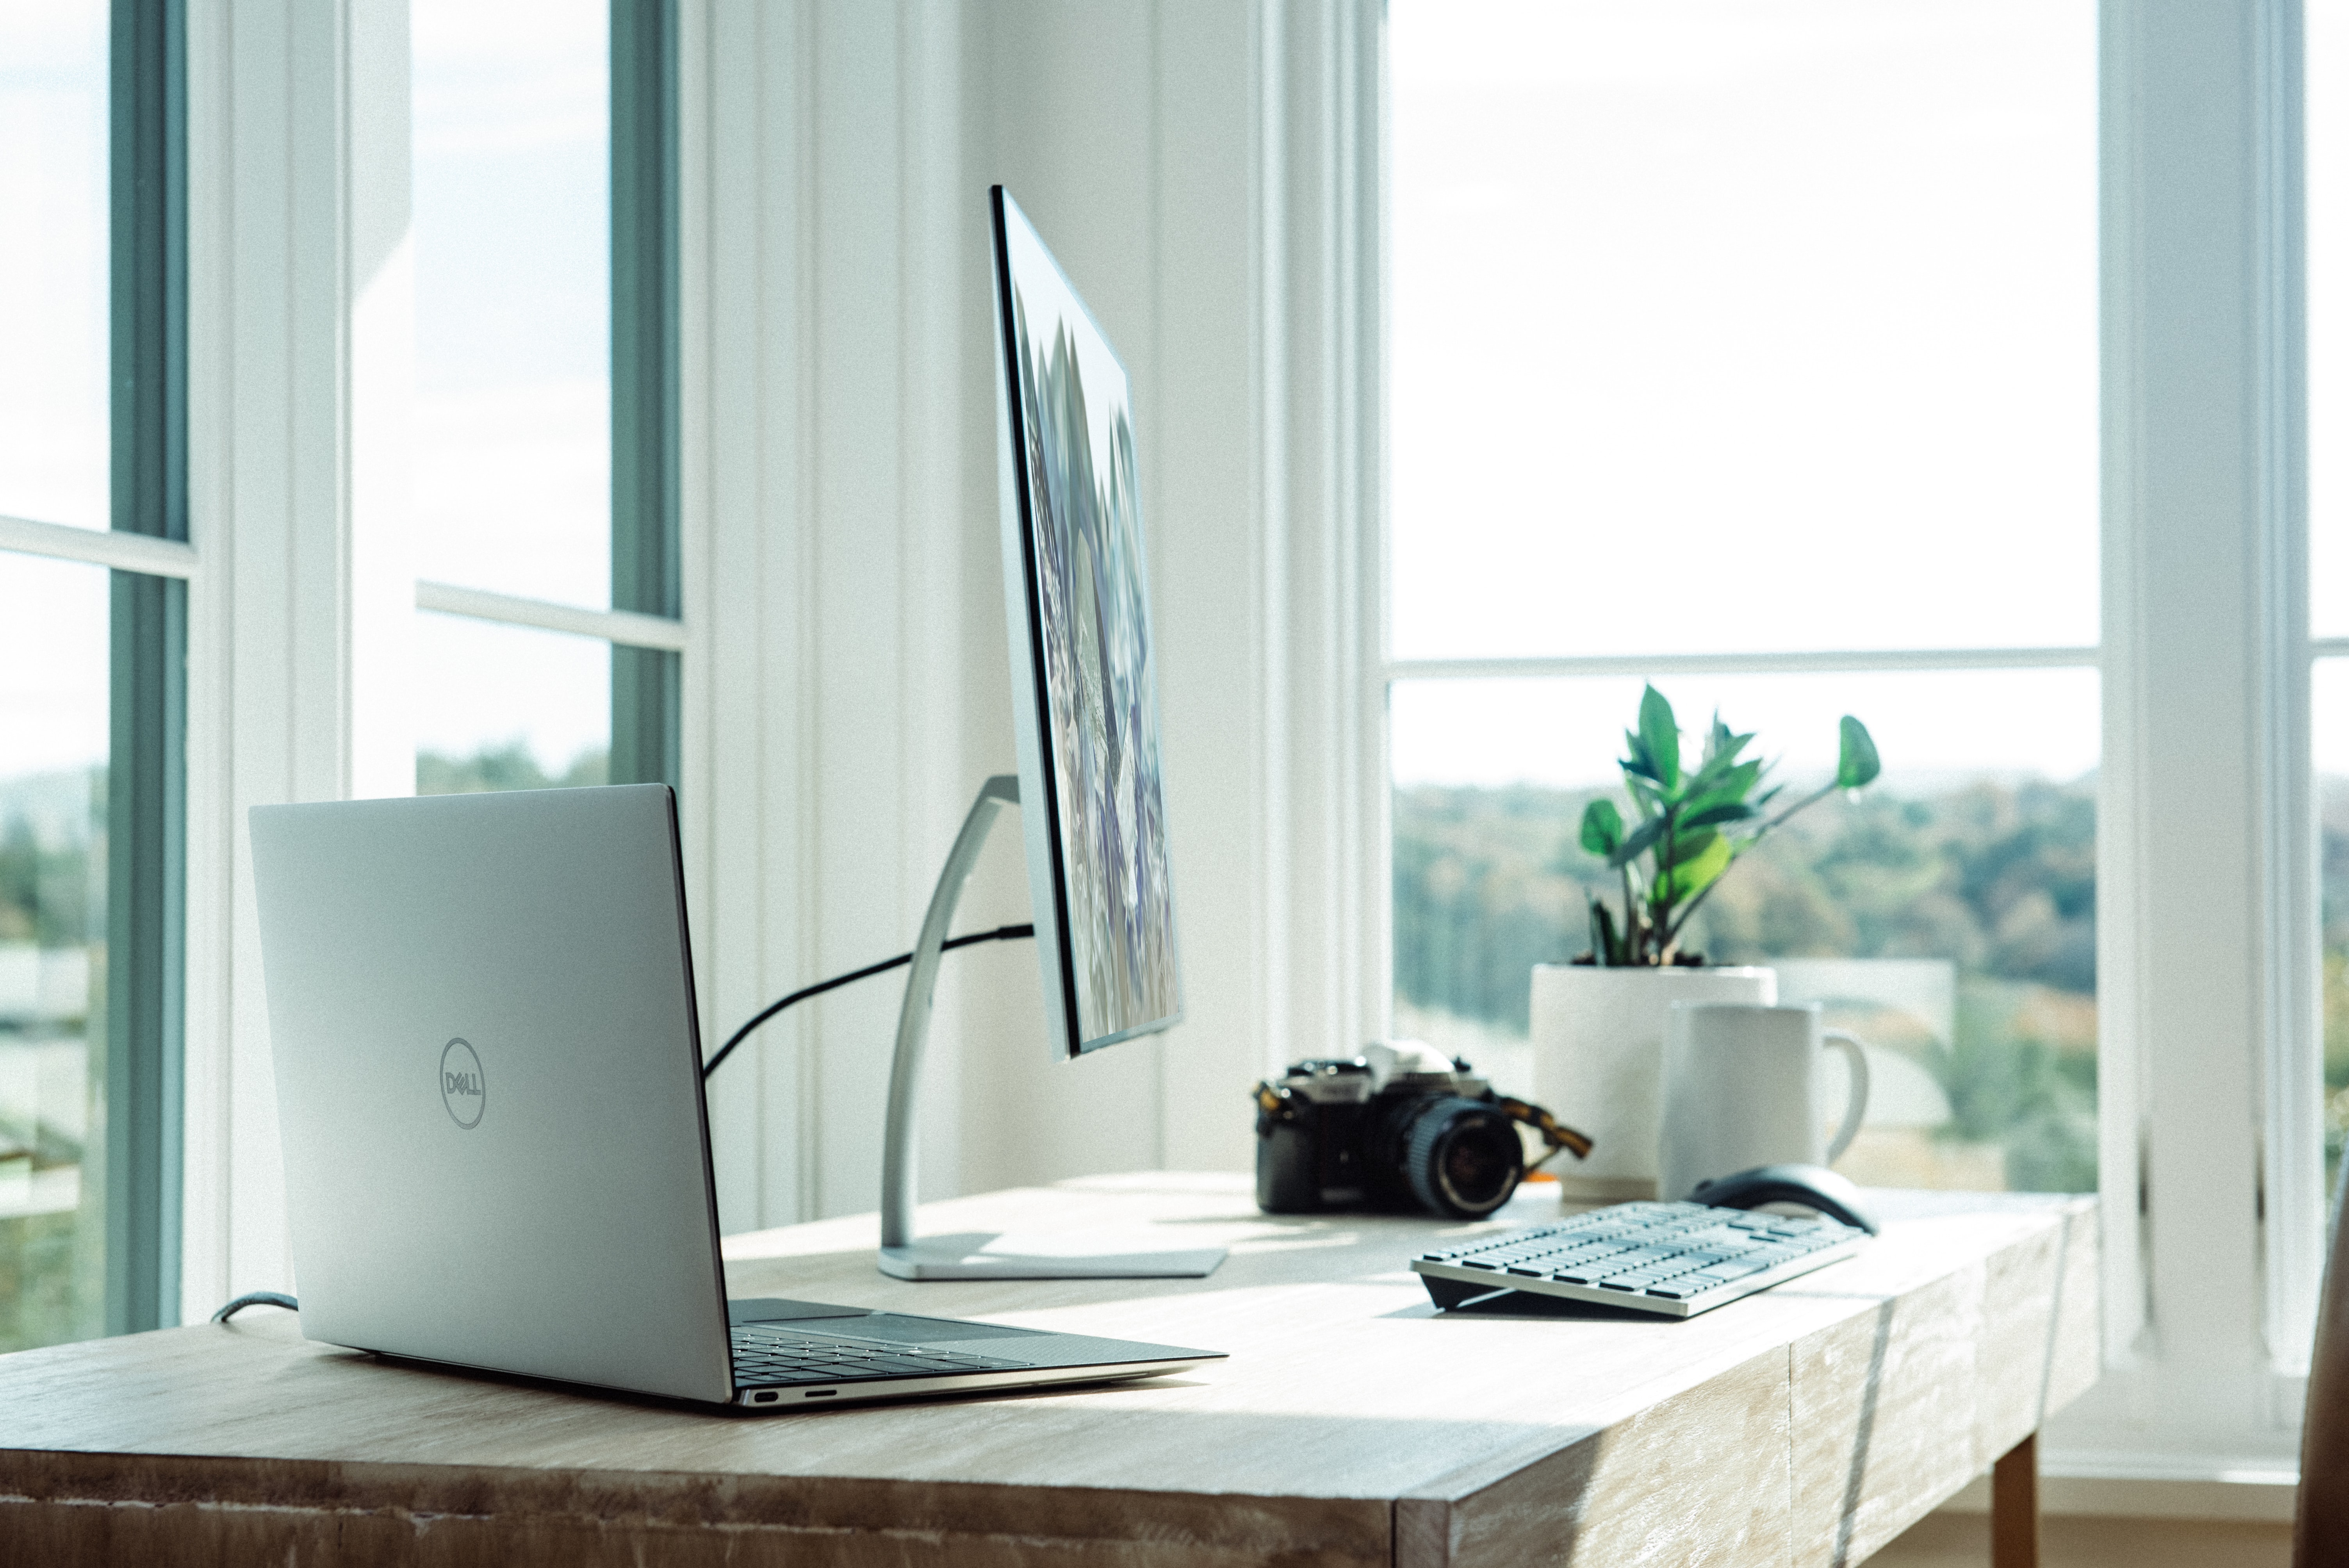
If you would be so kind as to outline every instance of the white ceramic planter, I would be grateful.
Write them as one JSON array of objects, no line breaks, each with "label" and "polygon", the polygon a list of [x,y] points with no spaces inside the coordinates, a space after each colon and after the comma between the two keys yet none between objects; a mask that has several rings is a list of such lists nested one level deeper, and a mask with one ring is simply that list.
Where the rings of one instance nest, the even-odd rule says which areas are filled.
[{"label": "white ceramic planter", "polygon": [[1562,1155],[1547,1168],[1557,1172],[1567,1200],[1611,1202],[1657,1197],[1663,1040],[1670,1006],[1676,1001],[1775,1005],[1776,975],[1768,967],[1630,968],[1544,965],[1533,969],[1530,1021],[1536,1099],[1567,1123],[1591,1136],[1595,1148],[1587,1161]]}]

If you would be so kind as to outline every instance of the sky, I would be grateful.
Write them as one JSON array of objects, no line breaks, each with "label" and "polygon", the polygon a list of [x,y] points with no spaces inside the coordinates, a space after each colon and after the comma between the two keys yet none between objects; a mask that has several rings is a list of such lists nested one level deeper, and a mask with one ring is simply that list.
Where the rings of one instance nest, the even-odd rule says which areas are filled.
[{"label": "sky", "polygon": [[[1392,0],[1392,650],[1396,659],[2094,645],[2098,634],[2096,34],[2095,0]],[[2092,670],[1682,678],[1662,682],[1692,729],[1715,703],[1773,753],[1829,765],[1837,715],[1855,711],[1877,734],[1892,783],[1969,769],[2076,779],[2097,761],[2097,694]],[[1640,682],[1623,680],[1402,683],[1390,702],[1398,782],[1608,781]],[[2315,631],[2349,634],[2349,545],[2333,451],[2349,346],[2326,284],[2349,238],[2349,0],[2309,0]],[[2318,764],[2349,771],[2349,716],[2333,725],[2323,696],[2349,680],[2319,676]]]},{"label": "sky", "polygon": [[0,0],[0,514],[100,529],[109,527],[108,424],[107,5],[101,0]]},{"label": "sky", "polygon": [[414,225],[417,284],[416,561],[420,577],[598,607],[609,606],[609,374],[608,25],[605,5],[579,0],[413,0]]},{"label": "sky", "polygon": [[[417,392],[414,456],[416,572],[429,579],[600,608],[610,605],[610,397],[607,6],[594,0],[413,0]],[[518,738],[550,774],[609,740],[609,646],[596,640],[421,613],[414,644],[421,700],[414,705],[419,748],[459,756]]]},{"label": "sky", "polygon": [[[1682,0],[1645,5],[1397,0],[1393,8],[1392,653],[1398,658],[2093,645],[2097,635],[2095,67],[2093,0],[1976,0],[1962,6],[1863,0]],[[2095,762],[2094,676],[2090,675],[1687,678],[1666,685],[1692,727],[1716,703],[1779,749],[1861,710],[1895,766],[2081,773]],[[1397,689],[1392,707],[1399,781],[1596,783],[1610,775],[1638,679]]]}]

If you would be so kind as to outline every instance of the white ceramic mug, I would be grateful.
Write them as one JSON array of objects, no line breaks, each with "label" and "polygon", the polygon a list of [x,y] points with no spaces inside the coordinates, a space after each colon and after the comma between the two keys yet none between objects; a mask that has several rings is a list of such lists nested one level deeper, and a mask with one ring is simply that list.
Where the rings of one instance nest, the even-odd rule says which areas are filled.
[{"label": "white ceramic mug", "polygon": [[1658,1194],[1657,1157],[1661,1125],[1663,1041],[1672,1004],[1684,1000],[1771,1004],[1776,1000],[1775,972],[1765,967],[1622,967],[1535,965],[1531,989],[1532,1094],[1538,1102],[1595,1140],[1587,1161],[1554,1160],[1562,1200],[1575,1202],[1654,1199]]},{"label": "white ceramic mug", "polygon": [[[1771,1006],[1738,1004],[1674,1003],[1665,1038],[1662,1116],[1659,1152],[1660,1197],[1683,1200],[1697,1183],[1770,1163],[1829,1164],[1846,1150],[1864,1119],[1869,1086],[1864,1043],[1847,1031],[1824,1027],[1817,1005]],[[1826,1046],[1845,1050],[1850,1060],[1850,1093],[1840,1127],[1831,1141],[1823,1139],[1819,1069]]]}]

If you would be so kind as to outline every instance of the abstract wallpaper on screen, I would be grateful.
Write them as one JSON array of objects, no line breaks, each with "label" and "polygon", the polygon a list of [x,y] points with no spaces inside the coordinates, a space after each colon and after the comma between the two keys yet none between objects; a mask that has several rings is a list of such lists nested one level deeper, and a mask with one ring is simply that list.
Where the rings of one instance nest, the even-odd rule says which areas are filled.
[{"label": "abstract wallpaper on screen", "polygon": [[1133,440],[1125,377],[1104,340],[1037,241],[1012,222],[1014,313],[1049,713],[1080,1039],[1087,1046],[1173,1021],[1180,1009]]}]

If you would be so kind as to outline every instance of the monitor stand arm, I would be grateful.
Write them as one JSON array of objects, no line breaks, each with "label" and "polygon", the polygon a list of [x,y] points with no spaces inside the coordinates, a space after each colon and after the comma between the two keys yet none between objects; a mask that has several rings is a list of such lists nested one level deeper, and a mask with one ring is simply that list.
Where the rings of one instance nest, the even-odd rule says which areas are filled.
[{"label": "monitor stand arm", "polygon": [[895,1049],[887,1101],[882,1191],[880,1269],[894,1277],[910,1280],[1159,1277],[1204,1277],[1226,1255],[1222,1249],[1148,1250],[1146,1237],[1105,1237],[1048,1233],[1028,1236],[960,1234],[915,1241],[914,1215],[918,1133],[918,1097],[936,975],[956,904],[1000,810],[1019,804],[1019,782],[1015,776],[995,776],[984,783],[946,861],[914,950]]}]

